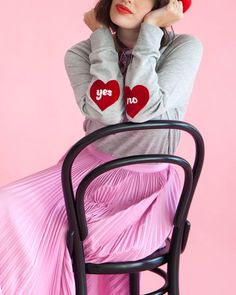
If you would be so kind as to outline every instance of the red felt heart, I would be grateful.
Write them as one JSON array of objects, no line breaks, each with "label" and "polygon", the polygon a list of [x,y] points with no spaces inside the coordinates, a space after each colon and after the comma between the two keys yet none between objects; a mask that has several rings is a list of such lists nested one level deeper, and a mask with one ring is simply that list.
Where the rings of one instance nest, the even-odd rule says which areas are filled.
[{"label": "red felt heart", "polygon": [[93,84],[90,89],[90,95],[92,99],[98,106],[102,111],[104,110],[113,104],[117,101],[120,95],[120,90],[118,82],[116,80],[112,80],[105,83],[104,82],[100,80],[96,80]]},{"label": "red felt heart", "polygon": [[144,86],[140,85],[136,85],[132,90],[127,86],[126,85],[124,91],[126,106],[126,111],[128,115],[132,118],[138,113],[140,112],[140,110],[144,108],[148,101],[150,96],[149,93],[148,89]]}]

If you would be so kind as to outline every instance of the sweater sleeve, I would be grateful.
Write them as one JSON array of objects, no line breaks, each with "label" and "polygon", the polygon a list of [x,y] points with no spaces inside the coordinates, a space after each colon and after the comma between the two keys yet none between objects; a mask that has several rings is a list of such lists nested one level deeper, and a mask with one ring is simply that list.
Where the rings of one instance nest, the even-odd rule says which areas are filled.
[{"label": "sweater sleeve", "polygon": [[125,110],[123,96],[123,77],[120,71],[118,63],[118,54],[115,49],[114,41],[111,33],[108,28],[99,28],[91,34],[90,39],[91,49],[86,51],[80,43],[67,50],[64,57],[65,68],[69,78],[77,103],[79,106],[81,111],[86,117],[104,124],[107,125],[115,124],[121,122],[123,118]]},{"label": "sweater sleeve", "polygon": [[[133,58],[128,67],[125,82],[124,94],[126,107],[126,114],[129,121],[138,122],[142,122],[153,119],[161,115],[172,108],[185,108],[191,93],[196,75],[199,67],[202,56],[203,48],[201,41],[195,36],[184,34],[179,35],[167,49],[161,62],[159,60],[161,56],[159,49],[162,37],[164,33],[159,27],[146,23],[142,23],[137,42],[133,50]],[[158,60],[160,63],[157,67]]]}]

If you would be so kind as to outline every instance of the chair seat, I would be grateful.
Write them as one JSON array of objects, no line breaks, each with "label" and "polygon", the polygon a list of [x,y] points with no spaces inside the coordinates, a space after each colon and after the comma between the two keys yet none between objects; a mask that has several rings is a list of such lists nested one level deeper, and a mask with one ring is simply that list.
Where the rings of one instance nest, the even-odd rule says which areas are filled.
[{"label": "chair seat", "polygon": [[86,269],[86,273],[93,274],[117,274],[137,272],[142,271],[154,269],[154,268],[162,265],[168,261],[168,256],[170,244],[170,240],[169,237],[166,241],[166,246],[162,248],[157,250],[150,255],[142,259],[135,261],[116,262],[100,263],[99,264],[93,263],[86,263],[85,266]]}]

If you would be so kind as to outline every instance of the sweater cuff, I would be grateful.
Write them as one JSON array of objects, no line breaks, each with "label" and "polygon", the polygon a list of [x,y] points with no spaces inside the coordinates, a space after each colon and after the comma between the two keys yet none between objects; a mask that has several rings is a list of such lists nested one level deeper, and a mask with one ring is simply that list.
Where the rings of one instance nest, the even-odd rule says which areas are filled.
[{"label": "sweater cuff", "polygon": [[153,52],[151,51],[157,52],[160,48],[161,41],[164,34],[164,32],[157,26],[147,23],[142,22],[139,34],[134,50],[135,52],[136,50],[140,53],[141,52],[147,54],[147,52]]},{"label": "sweater cuff", "polygon": [[106,27],[102,28],[99,28],[94,31],[90,36],[91,45],[91,49],[92,51],[97,50],[104,48],[110,47],[115,48],[114,39],[113,39],[111,31]]}]

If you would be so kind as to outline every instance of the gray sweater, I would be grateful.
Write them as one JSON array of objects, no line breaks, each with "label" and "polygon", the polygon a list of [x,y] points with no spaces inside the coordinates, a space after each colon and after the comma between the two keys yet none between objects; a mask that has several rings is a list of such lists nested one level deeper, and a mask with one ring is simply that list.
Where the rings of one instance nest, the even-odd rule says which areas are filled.
[{"label": "gray sweater", "polygon": [[[99,28],[92,33],[89,39],[77,43],[66,51],[64,59],[65,67],[78,105],[85,118],[83,126],[86,134],[104,126],[129,121],[137,123],[155,119],[183,120],[193,88],[196,75],[202,58],[203,48],[201,41],[197,37],[186,34],[177,34],[172,43],[171,41],[164,47],[160,49],[163,32],[159,27],[142,22],[137,42],[132,51],[132,59],[128,65],[126,75],[122,75],[119,65],[119,56],[116,50],[112,33],[108,28]],[[109,136],[96,142],[97,148],[115,156],[125,156],[143,153],[175,153],[180,137],[180,132],[176,130],[147,130],[143,131],[130,131]]]}]

